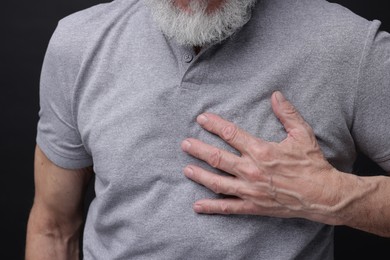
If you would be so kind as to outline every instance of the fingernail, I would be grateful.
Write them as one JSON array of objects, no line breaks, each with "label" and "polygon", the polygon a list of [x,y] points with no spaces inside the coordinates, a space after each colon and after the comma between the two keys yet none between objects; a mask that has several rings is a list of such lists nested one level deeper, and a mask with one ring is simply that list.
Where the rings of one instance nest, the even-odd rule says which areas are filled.
[{"label": "fingernail", "polygon": [[186,141],[183,141],[181,146],[184,151],[188,151],[190,148],[191,147],[191,143],[189,141],[185,140]]},{"label": "fingernail", "polygon": [[275,94],[275,96],[279,104],[285,101],[286,100],[282,94],[280,93],[282,92],[277,91]]},{"label": "fingernail", "polygon": [[200,125],[204,125],[208,120],[208,118],[206,116],[202,114],[203,115],[199,115],[197,118],[197,121]]},{"label": "fingernail", "polygon": [[194,211],[198,213],[202,211],[202,206],[201,206],[197,204],[196,203],[193,207]]},{"label": "fingernail", "polygon": [[186,167],[184,170],[184,174],[188,177],[192,177],[193,175],[193,169],[189,167]]}]

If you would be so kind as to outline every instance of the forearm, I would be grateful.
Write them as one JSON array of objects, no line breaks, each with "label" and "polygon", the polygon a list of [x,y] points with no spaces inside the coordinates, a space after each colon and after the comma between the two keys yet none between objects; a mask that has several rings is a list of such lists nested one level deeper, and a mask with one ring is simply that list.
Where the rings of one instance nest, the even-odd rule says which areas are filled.
[{"label": "forearm", "polygon": [[79,244],[81,224],[80,218],[78,218],[70,225],[65,224],[49,218],[38,209],[34,208],[31,211],[27,230],[26,253],[26,260],[33,260],[37,259],[42,260],[48,259],[71,260],[79,259]]},{"label": "forearm", "polygon": [[351,174],[345,174],[341,173],[340,176],[339,186],[335,186],[339,189],[339,195],[337,204],[332,207],[333,213],[333,218],[338,225],[344,225],[381,236],[390,237],[390,177],[385,176],[365,177],[356,176]]}]

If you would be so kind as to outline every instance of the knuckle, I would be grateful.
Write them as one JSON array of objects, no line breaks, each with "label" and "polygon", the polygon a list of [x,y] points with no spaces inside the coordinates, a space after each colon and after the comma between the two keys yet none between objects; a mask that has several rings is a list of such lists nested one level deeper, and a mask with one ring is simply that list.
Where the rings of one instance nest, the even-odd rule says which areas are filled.
[{"label": "knuckle", "polygon": [[291,135],[295,137],[302,138],[300,139],[306,140],[313,141],[311,140],[316,139],[315,133],[314,131],[309,124],[305,123],[303,123],[300,128],[297,128],[291,131]]},{"label": "knuckle", "polygon": [[285,110],[284,112],[289,115],[293,115],[293,116],[298,114],[298,112],[296,108],[296,107],[289,103],[285,106]]},{"label": "knuckle", "polygon": [[209,131],[215,132],[216,130],[216,125],[214,121],[210,121],[210,119],[207,123],[207,124]]},{"label": "knuckle", "polygon": [[272,154],[271,147],[267,145],[252,145],[250,151],[251,149],[251,152],[254,156],[257,159],[263,161],[268,161],[272,159]]},{"label": "knuckle", "polygon": [[251,145],[249,148],[250,154],[251,154],[256,158],[261,158],[263,154],[263,148],[257,145]]},{"label": "knuckle", "polygon": [[221,179],[217,177],[214,177],[211,182],[210,187],[211,189],[214,193],[219,194],[222,192],[221,187],[222,183],[221,185]]},{"label": "knuckle", "polygon": [[290,104],[291,105],[288,105],[284,111],[284,113],[288,118],[292,119],[297,122],[301,124],[301,125],[305,125],[306,122],[305,121],[299,112],[296,107]]},{"label": "knuckle", "polygon": [[222,129],[222,138],[229,142],[234,140],[238,132],[238,127],[232,124],[227,126]]},{"label": "knuckle", "polygon": [[299,127],[301,128],[296,128],[291,130],[288,134],[288,135],[296,140],[306,140],[306,139],[309,135],[308,136],[307,132],[304,127]]},{"label": "knuckle", "polygon": [[244,206],[244,210],[247,214],[251,215],[253,215],[257,214],[257,210],[255,205],[252,203],[248,202],[247,203],[246,202]]},{"label": "knuckle", "polygon": [[221,201],[220,206],[221,213],[225,214],[229,214],[231,212],[231,208],[230,208],[228,203],[226,202],[222,202]]},{"label": "knuckle", "polygon": [[247,169],[245,173],[246,173],[246,176],[248,180],[254,182],[252,181],[256,181],[260,179],[261,179],[262,175],[263,175],[261,170],[259,168],[255,167],[250,167],[252,168]]},{"label": "knuckle", "polygon": [[218,150],[213,151],[210,156],[209,159],[208,164],[215,168],[216,168],[220,165],[221,159],[222,158],[222,154],[221,150],[217,149]]},{"label": "knuckle", "polygon": [[238,196],[246,200],[250,200],[258,197],[259,191],[251,188],[244,187],[237,190]]},{"label": "knuckle", "polygon": [[248,189],[245,187],[241,187],[237,188],[236,192],[237,196],[243,199],[247,199],[250,198],[249,189]]},{"label": "knuckle", "polygon": [[304,125],[304,127],[309,136],[315,136],[314,130],[313,129],[309,124],[305,122]]}]

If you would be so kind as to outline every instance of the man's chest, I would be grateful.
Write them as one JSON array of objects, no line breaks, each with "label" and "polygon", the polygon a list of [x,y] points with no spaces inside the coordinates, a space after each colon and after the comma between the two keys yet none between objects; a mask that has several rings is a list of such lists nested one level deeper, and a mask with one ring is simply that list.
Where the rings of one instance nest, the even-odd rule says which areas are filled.
[{"label": "man's chest", "polygon": [[195,122],[196,116],[204,112],[210,112],[218,114],[256,136],[269,141],[279,142],[285,138],[286,132],[271,110],[270,98],[273,91],[280,90],[297,108],[313,128],[326,157],[337,167],[346,170],[351,167],[355,154],[353,141],[350,135],[346,112],[333,97],[337,95],[332,87],[327,86],[322,77],[308,79],[305,87],[296,77],[286,78],[283,72],[263,72],[244,79],[237,74],[237,81],[233,75],[229,75],[229,80],[222,79],[218,82],[209,79],[203,74],[202,84],[194,83],[189,79],[181,81],[177,75],[166,69],[165,73],[146,74],[141,67],[132,73],[91,79],[79,99],[76,112],[80,134],[87,149],[93,157],[96,173],[111,179],[114,171],[126,170],[126,176],[137,177],[153,176],[163,170],[180,172],[183,166],[191,159],[181,152],[180,143],[184,138],[194,137],[216,146],[235,152],[233,149],[214,136],[201,129]]}]

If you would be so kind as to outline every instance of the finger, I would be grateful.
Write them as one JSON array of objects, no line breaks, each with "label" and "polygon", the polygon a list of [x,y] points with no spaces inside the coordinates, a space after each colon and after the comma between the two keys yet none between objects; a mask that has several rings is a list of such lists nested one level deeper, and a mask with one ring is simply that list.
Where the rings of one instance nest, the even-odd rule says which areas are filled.
[{"label": "finger", "polygon": [[241,129],[237,126],[231,122],[225,120],[219,116],[211,113],[205,113],[197,116],[197,121],[202,127],[208,131],[217,135],[233,147],[242,153],[247,153],[248,147],[260,141],[260,139],[253,136],[247,132]]},{"label": "finger", "polygon": [[256,207],[253,203],[237,198],[238,199],[231,198],[233,199],[208,199],[197,201],[193,206],[194,212],[201,214],[222,214],[226,215],[233,214],[239,214],[254,215],[258,213]]},{"label": "finger", "polygon": [[233,177],[223,176],[207,171],[201,168],[196,166],[191,165],[184,168],[184,174],[190,179],[195,182],[204,186],[212,191],[217,194],[221,194],[237,196],[237,192],[242,185],[241,181],[238,179]]},{"label": "finger", "polygon": [[295,129],[303,129],[307,131],[312,131],[310,126],[306,122],[294,106],[283,96],[281,92],[277,91],[273,93],[271,100],[273,110],[276,116],[280,121],[283,125],[287,133],[289,133]]},{"label": "finger", "polygon": [[183,141],[181,146],[184,151],[193,156],[208,163],[211,166],[236,176],[241,176],[240,164],[240,160],[242,159],[238,156],[229,152],[215,147],[202,142],[196,139],[189,138]]}]

